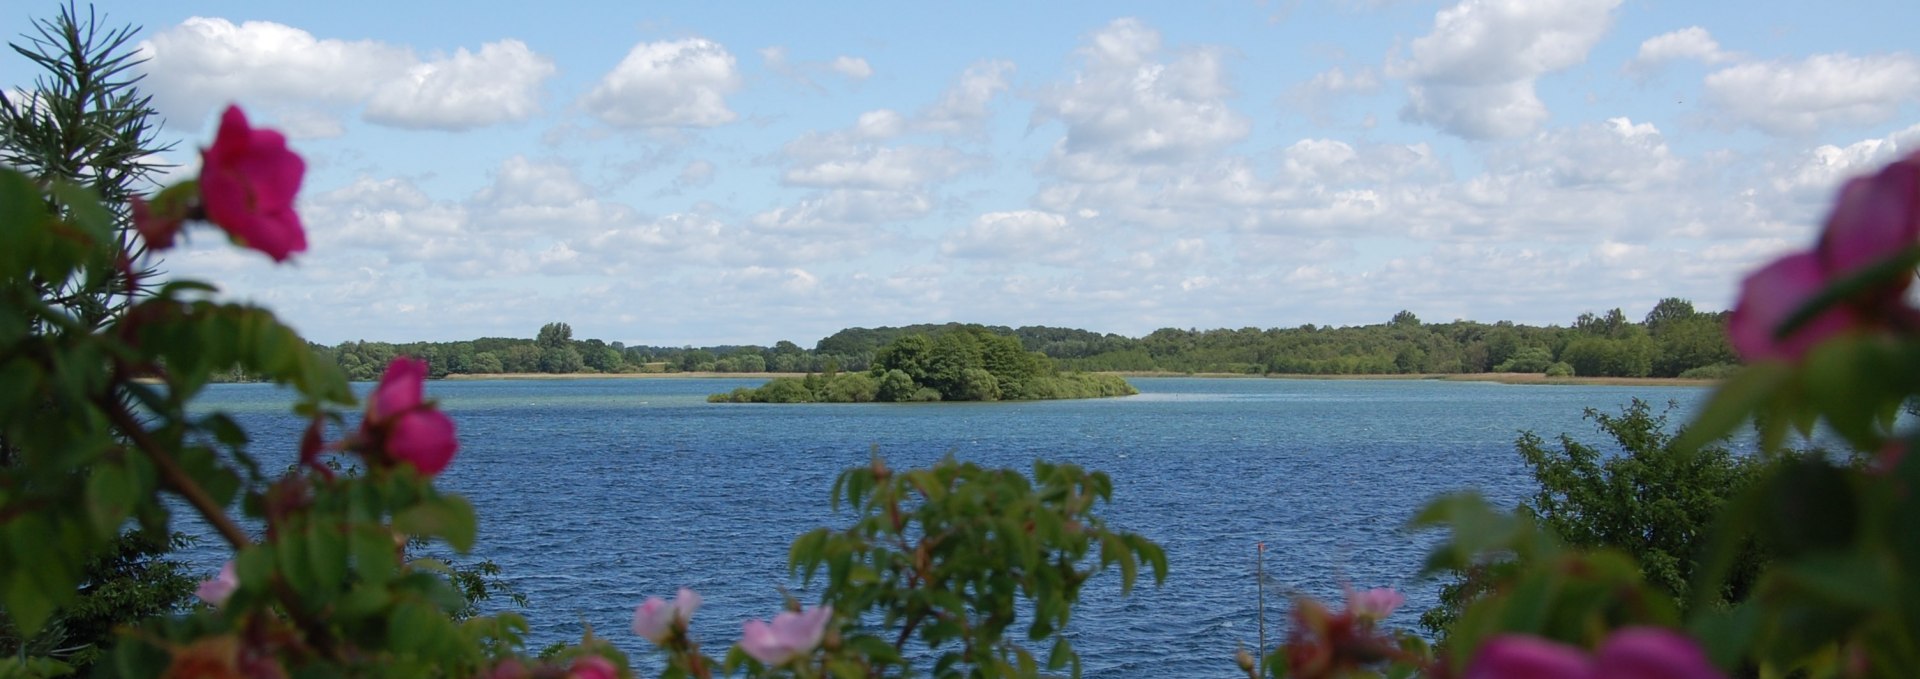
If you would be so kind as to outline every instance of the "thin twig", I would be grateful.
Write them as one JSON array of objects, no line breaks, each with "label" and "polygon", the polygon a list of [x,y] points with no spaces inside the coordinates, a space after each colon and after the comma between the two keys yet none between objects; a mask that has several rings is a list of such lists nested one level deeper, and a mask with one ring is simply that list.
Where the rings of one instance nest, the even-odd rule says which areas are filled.
[{"label": "thin twig", "polygon": [[164,481],[184,498],[211,524],[215,527],[236,551],[251,545],[251,538],[213,499],[210,494],[189,476],[176,460],[135,419],[117,399],[104,398],[97,401],[113,423],[123,431],[142,453],[154,462]]}]

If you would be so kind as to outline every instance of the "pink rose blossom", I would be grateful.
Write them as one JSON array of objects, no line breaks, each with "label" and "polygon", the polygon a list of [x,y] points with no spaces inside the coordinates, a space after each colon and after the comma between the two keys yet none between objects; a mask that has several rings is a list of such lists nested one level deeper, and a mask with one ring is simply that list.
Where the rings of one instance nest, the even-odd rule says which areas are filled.
[{"label": "pink rose blossom", "polygon": [[632,627],[634,633],[657,645],[665,643],[677,625],[685,625],[702,603],[701,597],[694,591],[684,587],[679,589],[674,600],[670,603],[656,596],[650,597],[635,610]]},{"label": "pink rose blossom", "polygon": [[576,659],[568,671],[567,679],[617,679],[620,675],[618,669],[615,664],[603,657],[596,655],[585,655]]},{"label": "pink rose blossom", "polygon": [[399,461],[411,464],[424,476],[435,476],[448,466],[458,450],[458,441],[452,420],[438,409],[420,408],[405,413],[393,421],[387,433],[385,449],[388,455]]},{"label": "pink rose blossom", "polygon": [[1618,629],[1597,651],[1592,674],[1595,678],[1646,679],[1724,679],[1724,675],[1711,665],[1704,653],[1694,641],[1673,631],[1650,626]]},{"label": "pink rose blossom", "polygon": [[301,223],[292,206],[305,172],[304,160],[287,148],[284,136],[277,131],[251,128],[242,110],[232,105],[224,111],[213,145],[203,151],[200,185],[201,200],[207,219],[228,232],[241,245],[261,251],[277,261],[285,261],[292,253],[306,250],[307,245]]},{"label": "pink rose blossom", "polygon": [[435,476],[447,467],[459,448],[453,420],[424,400],[424,382],[427,372],[427,363],[417,358],[396,357],[390,363],[368,400],[367,410],[361,426],[361,438],[393,460],[411,465],[425,476]]},{"label": "pink rose blossom", "polygon": [[1376,588],[1363,591],[1347,590],[1347,607],[1349,612],[1358,618],[1377,620],[1386,618],[1405,601],[1405,596],[1390,588]]},{"label": "pink rose blossom", "polygon": [[777,614],[770,623],[758,620],[750,620],[745,623],[740,645],[747,654],[767,666],[779,666],[810,652],[819,645],[832,614],[832,606],[823,606],[802,612],[787,611]]},{"label": "pink rose blossom", "polygon": [[376,422],[384,422],[398,414],[418,408],[424,402],[424,382],[427,376],[428,366],[424,360],[404,356],[394,358],[389,364],[369,399],[367,419]]},{"label": "pink rose blossom", "polygon": [[1805,252],[1785,257],[1751,274],[1743,281],[1740,298],[1728,320],[1728,336],[1733,348],[1748,362],[1774,359],[1797,360],[1815,345],[1856,325],[1858,313],[1843,305],[1829,308],[1784,338],[1775,338],[1776,329],[1798,309],[1821,291],[1830,282],[1815,253]]},{"label": "pink rose blossom", "polygon": [[238,587],[239,583],[234,563],[229,560],[222,568],[216,577],[201,582],[196,589],[196,596],[211,606],[221,606]]},{"label": "pink rose blossom", "polygon": [[1712,666],[1695,642],[1671,630],[1649,627],[1617,629],[1592,657],[1576,647],[1531,636],[1510,634],[1497,636],[1483,644],[1466,671],[1463,679],[1725,679],[1725,675]]},{"label": "pink rose blossom", "polygon": [[[1820,239],[1818,251],[1823,267],[1835,276],[1843,275],[1877,263],[1920,241],[1920,152],[1892,164],[1873,176],[1854,178],[1844,186]],[[1912,276],[1902,276],[1887,287],[1885,294],[1896,297],[1909,286]]]}]

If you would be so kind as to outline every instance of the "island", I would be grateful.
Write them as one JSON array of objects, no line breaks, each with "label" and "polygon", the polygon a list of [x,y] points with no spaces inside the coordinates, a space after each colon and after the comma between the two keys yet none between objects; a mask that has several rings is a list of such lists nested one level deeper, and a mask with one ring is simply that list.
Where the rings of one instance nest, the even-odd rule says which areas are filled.
[{"label": "island", "polygon": [[898,337],[875,352],[871,367],[866,372],[841,372],[831,364],[824,373],[811,373],[803,377],[778,377],[757,388],[742,387],[728,393],[709,395],[709,403],[828,403],[1039,400],[1112,397],[1138,394],[1135,388],[1119,375],[1059,371],[1046,354],[1026,350],[1018,338],[994,333],[982,326],[961,326],[936,334],[911,334]]}]

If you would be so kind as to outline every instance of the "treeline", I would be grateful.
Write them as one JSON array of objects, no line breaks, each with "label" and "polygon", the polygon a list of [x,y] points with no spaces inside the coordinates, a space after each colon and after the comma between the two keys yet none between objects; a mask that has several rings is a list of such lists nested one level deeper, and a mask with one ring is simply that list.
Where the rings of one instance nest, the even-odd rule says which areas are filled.
[{"label": "treeline", "polygon": [[952,323],[841,330],[806,349],[788,340],[764,346],[664,347],[627,345],[595,339],[577,340],[566,323],[548,323],[532,338],[488,338],[456,342],[414,343],[348,342],[314,349],[338,363],[354,380],[374,380],[391,357],[404,354],[427,359],[434,378],[452,374],[693,372],[868,373],[878,362],[882,349],[907,336],[939,337],[964,328],[1016,340],[1025,352],[1043,355],[1061,372],[1146,372],[1328,375],[1373,374],[1525,372],[1559,375],[1639,377],[1720,377],[1737,363],[1724,333],[1725,312],[1698,312],[1688,300],[1667,298],[1636,323],[1617,308],[1604,314],[1581,314],[1569,327],[1459,321],[1427,324],[1405,310],[1383,324],[1342,327],[1303,325],[1296,328],[1188,330],[1166,328],[1138,339],[1071,328],[983,326]]},{"label": "treeline", "polygon": [[1111,374],[1059,373],[1053,361],[1040,352],[1028,350],[1020,339],[979,326],[962,326],[931,334],[902,334],[877,350],[867,372],[808,374],[805,378],[779,377],[758,388],[741,388],[708,397],[710,402],[761,402],[765,403],[840,402],[979,401],[1092,398],[1129,395],[1139,392],[1121,378]]}]

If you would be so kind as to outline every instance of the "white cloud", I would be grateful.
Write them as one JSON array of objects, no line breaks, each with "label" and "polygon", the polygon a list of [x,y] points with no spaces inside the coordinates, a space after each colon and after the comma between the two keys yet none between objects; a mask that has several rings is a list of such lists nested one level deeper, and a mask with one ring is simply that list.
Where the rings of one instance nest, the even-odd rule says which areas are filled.
[{"label": "white cloud", "polygon": [[1656,70],[1670,62],[1684,59],[1698,61],[1708,64],[1717,64],[1735,60],[1738,56],[1724,50],[1705,28],[1693,26],[1652,37],[1642,42],[1636,55],[1627,67],[1629,71],[1643,74]]},{"label": "white cloud", "polygon": [[989,106],[996,96],[1010,87],[1009,78],[1016,67],[1009,61],[981,61],[970,65],[956,81],[942,95],[939,101],[917,114],[915,124],[918,128],[945,134],[968,134],[976,131],[992,114]]},{"label": "white cloud", "polygon": [[925,195],[913,192],[856,190],[831,190],[800,201],[793,206],[777,208],[755,215],[750,221],[756,226],[769,231],[810,233],[846,231],[858,227],[900,222],[920,218],[931,212],[933,203]]},{"label": "white cloud", "polygon": [[1389,75],[1406,79],[1409,102],[1400,114],[1407,121],[1432,125],[1446,132],[1469,139],[1511,138],[1533,132],[1551,115],[1535,93],[1535,82],[1543,75],[1579,64],[1610,27],[1613,10],[1620,0],[1465,0],[1436,14],[1433,32],[1412,41],[1409,59],[1390,62]]},{"label": "white cloud", "polygon": [[676,177],[673,183],[673,187],[679,189],[704,187],[712,183],[717,167],[711,162],[705,160],[697,159],[687,163]]},{"label": "white cloud", "polygon": [[461,48],[450,57],[422,62],[410,48],[369,40],[321,39],[302,29],[267,21],[232,22],[222,18],[193,17],[140,43],[144,90],[153,94],[157,111],[179,123],[194,126],[217,108],[234,101],[296,111],[288,116],[304,136],[319,137],[339,135],[339,120],[322,120],[324,109],[365,105],[368,122],[401,127],[459,130],[525,119],[539,112],[538,95],[543,82],[555,72],[550,60],[513,39],[483,44],[477,53]]},{"label": "white cloud", "polygon": [[787,156],[795,161],[781,175],[782,182],[788,185],[827,188],[856,188],[894,190],[907,190],[946,179],[985,164],[985,159],[945,147],[859,145],[836,148],[800,148],[808,143],[806,139],[789,145]]},{"label": "white cloud", "polygon": [[1748,125],[1773,135],[1804,135],[1835,125],[1883,123],[1894,118],[1904,106],[1920,101],[1920,59],[1902,53],[1855,57],[1844,54],[1820,54],[1795,62],[1759,62],[1734,65],[1709,74],[1704,82],[1708,99],[1727,122]]},{"label": "white cloud", "polygon": [[815,76],[835,75],[856,83],[864,81],[874,74],[872,67],[864,58],[845,55],[841,55],[829,61],[795,61],[790,59],[788,48],[776,45],[759,50],[763,66],[770,71],[812,89],[823,90]]},{"label": "white cloud", "polygon": [[739,116],[727,106],[726,97],[740,87],[741,81],[734,56],[721,44],[700,37],[681,40],[639,44],[579,102],[593,116],[610,125],[622,128],[714,127],[734,121]]},{"label": "white cloud", "polygon": [[852,57],[843,55],[835,58],[829,66],[832,70],[854,81],[861,81],[871,77],[874,72],[872,68],[864,58]]},{"label": "white cloud", "polygon": [[1073,247],[1077,241],[1064,215],[1031,210],[982,213],[971,225],[951,232],[939,247],[943,254],[964,258],[991,259],[1038,256]]},{"label": "white cloud", "polygon": [[1316,75],[1303,86],[1308,92],[1316,94],[1364,94],[1378,90],[1381,84],[1373,68],[1363,67],[1359,68],[1350,73],[1337,66]]},{"label": "white cloud", "polygon": [[1149,162],[1178,162],[1221,150],[1247,137],[1251,123],[1226,103],[1232,92],[1226,81],[1222,54],[1212,50],[1190,50],[1166,62],[1153,61],[1161,51],[1161,34],[1136,19],[1119,19],[1089,36],[1078,53],[1083,66],[1070,83],[1052,87],[1039,94],[1033,116],[1036,123],[1054,119],[1066,125],[1066,132],[1053,153],[1059,165]]},{"label": "white cloud", "polygon": [[1901,156],[1920,150],[1920,123],[1881,138],[1863,140],[1844,146],[1822,145],[1809,150],[1787,166],[1771,183],[1775,190],[1804,202],[1823,205],[1832,200],[1838,187],[1848,178],[1875,170]]},{"label": "white cloud", "polygon": [[364,114],[368,121],[402,128],[460,130],[528,119],[539,113],[541,85],[557,71],[551,59],[536,53],[516,39],[484,44],[477,53],[459,48],[452,56],[410,66],[403,77],[391,80],[374,92]]},{"label": "white cloud", "polygon": [[1629,118],[1619,117],[1600,123],[1540,133],[1525,143],[1494,155],[1492,162],[1505,165],[1509,173],[1538,175],[1540,180],[1561,188],[1599,188],[1638,193],[1669,186],[1683,177],[1684,165],[1670,150],[1659,130],[1650,123],[1633,123]]},{"label": "white cloud", "polygon": [[156,107],[162,114],[183,122],[204,120],[214,109],[234,100],[285,102],[353,103],[368,98],[379,85],[401,74],[415,59],[408,49],[369,40],[351,41],[318,38],[301,29],[272,22],[250,21],[237,25],[223,18],[192,17],[176,26],[157,33],[140,44],[146,91],[153,93]]}]

